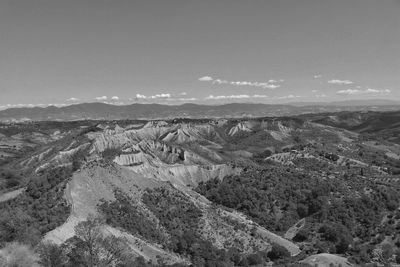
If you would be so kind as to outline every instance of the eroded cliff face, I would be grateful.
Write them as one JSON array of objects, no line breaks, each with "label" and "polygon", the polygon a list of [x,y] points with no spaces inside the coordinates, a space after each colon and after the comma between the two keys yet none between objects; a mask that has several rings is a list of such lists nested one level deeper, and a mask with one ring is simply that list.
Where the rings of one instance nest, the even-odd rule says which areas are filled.
[{"label": "eroded cliff face", "polygon": [[158,179],[162,181],[169,181],[175,184],[179,184],[194,187],[200,182],[215,178],[221,179],[226,176],[239,173],[240,169],[223,162],[223,158],[218,151],[223,147],[214,140],[218,140],[223,144],[223,140],[213,126],[209,124],[192,125],[188,124],[169,124],[162,121],[160,122],[150,122],[139,129],[130,129],[123,131],[118,125],[118,131],[107,129],[102,132],[88,135],[94,144],[90,153],[99,155],[103,152],[111,149],[120,151],[113,160],[118,165],[123,166],[136,173],[140,173],[147,177]]},{"label": "eroded cliff face", "polygon": [[[228,153],[224,152],[225,137],[232,132],[230,125],[213,123],[195,124],[172,124],[162,121],[153,121],[144,125],[104,127],[99,126],[100,131],[90,132],[85,135],[88,141],[81,144],[66,144],[63,150],[56,153],[46,150],[32,157],[29,162],[41,161],[40,168],[56,165],[72,163],[75,155],[84,151],[87,155],[79,170],[75,172],[65,191],[65,197],[73,209],[68,219],[63,225],[48,233],[44,239],[60,244],[74,235],[74,228],[79,222],[100,214],[98,208],[102,201],[115,201],[115,192],[122,192],[131,199],[138,209],[150,218],[157,220],[142,201],[142,194],[151,188],[165,188],[182,193],[202,211],[202,219],[198,231],[203,238],[213,242],[216,247],[226,249],[237,247],[244,253],[251,253],[269,248],[272,243],[278,243],[286,247],[294,255],[300,252],[297,246],[259,226],[239,213],[232,213],[212,206],[208,200],[192,190],[201,182],[205,182],[211,179],[221,179],[241,172],[241,168],[229,161],[233,157],[247,159],[251,152],[241,151]],[[160,245],[111,226],[104,226],[104,231],[109,234],[126,237],[133,254],[155,261],[161,257],[166,263],[187,262],[184,258],[167,250]],[[113,151],[111,159],[104,161],[103,156],[108,151]],[[239,231],[235,224],[244,225]],[[255,228],[259,234],[254,236]],[[160,228],[153,231],[164,231]]]}]

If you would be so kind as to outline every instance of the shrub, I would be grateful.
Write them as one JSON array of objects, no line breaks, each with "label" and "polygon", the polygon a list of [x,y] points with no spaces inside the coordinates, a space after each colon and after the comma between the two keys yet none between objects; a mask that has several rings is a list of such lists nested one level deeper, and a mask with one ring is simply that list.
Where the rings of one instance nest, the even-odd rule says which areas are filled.
[{"label": "shrub", "polygon": [[298,233],[297,233],[293,239],[293,241],[298,242],[302,242],[307,240],[310,234],[307,230],[303,229],[300,229]]},{"label": "shrub", "polygon": [[277,244],[273,244],[272,248],[271,249],[268,253],[267,256],[273,261],[275,261],[279,259],[283,259],[288,258],[291,256],[288,250],[284,247]]}]

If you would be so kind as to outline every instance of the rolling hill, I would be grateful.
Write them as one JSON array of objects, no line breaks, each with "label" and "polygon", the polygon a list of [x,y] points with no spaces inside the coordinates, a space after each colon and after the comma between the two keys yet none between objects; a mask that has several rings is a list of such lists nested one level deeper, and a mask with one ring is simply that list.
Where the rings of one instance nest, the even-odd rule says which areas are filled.
[{"label": "rolling hill", "polygon": [[[85,119],[92,120],[112,120],[135,119],[161,119],[184,118],[220,118],[222,117],[231,118],[273,116],[286,116],[310,113],[369,110],[384,111],[398,110],[400,107],[399,103],[388,101],[358,101],[356,102],[314,103],[305,103],[301,104],[297,103],[276,105],[268,104],[236,103],[220,105],[210,105],[184,104],[176,106],[172,105],[150,104],[135,104],[119,106],[101,103],[86,103],[60,107],[51,106],[43,108],[38,107],[30,108],[13,108],[0,111],[0,121],[6,122],[15,121],[62,121],[81,120]],[[376,102],[376,106],[371,104]]]}]

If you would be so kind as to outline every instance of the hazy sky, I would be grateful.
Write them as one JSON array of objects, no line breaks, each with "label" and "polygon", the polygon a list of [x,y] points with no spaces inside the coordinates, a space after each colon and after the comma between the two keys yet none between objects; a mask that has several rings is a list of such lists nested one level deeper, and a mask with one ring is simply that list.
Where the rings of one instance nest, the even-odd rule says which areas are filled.
[{"label": "hazy sky", "polygon": [[220,101],[253,101],[257,102],[322,101],[369,98],[400,99],[400,0],[157,0],[0,0],[0,105],[66,103],[97,101],[109,101],[129,103],[133,101],[172,103],[193,101],[213,103]]}]

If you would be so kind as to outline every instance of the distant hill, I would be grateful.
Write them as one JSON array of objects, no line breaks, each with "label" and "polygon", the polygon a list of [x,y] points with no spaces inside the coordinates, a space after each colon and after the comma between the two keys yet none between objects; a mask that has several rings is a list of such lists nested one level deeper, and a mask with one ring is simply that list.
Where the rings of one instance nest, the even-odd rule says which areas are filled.
[{"label": "distant hill", "polygon": [[400,101],[397,101],[385,99],[375,99],[359,100],[355,99],[357,100],[346,100],[342,101],[326,102],[290,102],[289,105],[298,106],[340,106],[338,107],[347,106],[368,107],[379,106],[400,106]]},{"label": "distant hill", "polygon": [[66,121],[87,119],[98,120],[143,119],[195,118],[248,117],[273,116],[284,116],[311,113],[347,111],[361,111],[365,110],[382,111],[391,111],[400,109],[400,104],[388,101],[372,106],[370,102],[358,101],[356,105],[352,102],[322,103],[304,103],[301,106],[299,103],[283,104],[265,104],[243,103],[235,103],[220,105],[204,105],[192,104],[172,105],[150,104],[113,105],[101,103],[85,103],[61,107],[50,106],[45,108],[38,107],[28,108],[13,108],[0,111],[0,121],[55,121]]},{"label": "distant hill", "polygon": [[391,142],[400,143],[400,111],[395,111],[393,112],[366,112],[362,113],[356,112],[343,112],[335,114],[329,114],[329,116],[324,116],[324,114],[314,114],[310,115],[313,121],[319,123],[336,127],[338,127],[364,134],[369,134],[373,136],[378,136],[383,139],[393,141]]}]

